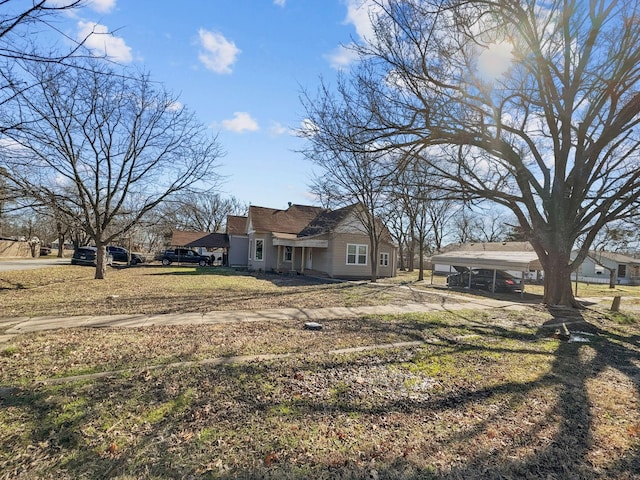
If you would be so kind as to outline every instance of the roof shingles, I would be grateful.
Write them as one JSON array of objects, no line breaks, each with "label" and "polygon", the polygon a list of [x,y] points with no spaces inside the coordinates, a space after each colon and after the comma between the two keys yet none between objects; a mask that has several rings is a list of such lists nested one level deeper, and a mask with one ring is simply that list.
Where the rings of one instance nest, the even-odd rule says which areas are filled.
[{"label": "roof shingles", "polygon": [[280,210],[263,207],[253,206],[250,207],[249,215],[253,229],[257,232],[275,232],[297,234],[302,230],[319,214],[325,210],[320,207],[298,205],[292,205],[286,210]]}]

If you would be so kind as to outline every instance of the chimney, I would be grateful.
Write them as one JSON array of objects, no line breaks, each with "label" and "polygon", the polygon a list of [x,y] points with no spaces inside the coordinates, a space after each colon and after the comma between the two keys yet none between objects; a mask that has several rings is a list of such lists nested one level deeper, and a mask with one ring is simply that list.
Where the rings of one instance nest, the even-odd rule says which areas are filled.
[{"label": "chimney", "polygon": [[292,202],[288,202],[288,207],[290,208],[292,206]]}]

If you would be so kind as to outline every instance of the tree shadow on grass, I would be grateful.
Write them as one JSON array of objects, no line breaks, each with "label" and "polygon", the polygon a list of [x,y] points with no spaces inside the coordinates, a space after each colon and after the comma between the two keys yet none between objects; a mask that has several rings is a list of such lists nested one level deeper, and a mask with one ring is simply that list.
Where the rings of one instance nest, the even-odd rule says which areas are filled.
[{"label": "tree shadow on grass", "polygon": [[[592,381],[615,372],[614,380],[630,383],[636,399],[640,394],[640,335],[632,328],[626,329],[595,319],[586,320],[580,312],[552,311],[553,319],[536,331],[483,323],[458,314],[458,321],[422,322],[407,316],[392,324],[369,318],[373,330],[391,329],[413,338],[436,341],[405,353],[295,358],[281,361],[163,371],[61,387],[29,386],[0,389],[3,419],[13,411],[24,427],[7,436],[0,450],[5,473],[28,479],[36,471],[72,478],[110,478],[127,475],[140,478],[368,478],[374,469],[378,478],[425,479],[535,478],[566,479],[638,478],[640,455],[637,439],[627,451],[604,444],[597,427],[611,413],[599,407]],[[492,375],[493,382],[476,381],[471,371],[467,381],[410,395],[383,386],[410,364],[426,358],[446,367],[438,358],[462,358],[475,353],[488,362],[510,354],[516,361],[530,355],[549,357],[549,368],[523,379],[496,376],[489,363],[475,365],[479,375]],[[548,339],[563,322],[571,331],[588,333],[589,343]],[[406,417],[419,423],[409,433],[426,432],[419,440],[394,440]],[[639,427],[637,402],[628,405],[629,427]],[[599,450],[611,458],[609,463],[591,461]],[[341,431],[351,425],[358,438],[350,439]],[[295,443],[295,436],[303,436],[316,444]],[[527,410],[546,400],[550,403],[530,414]],[[540,396],[540,390],[553,392],[553,398]],[[443,455],[451,464],[437,463]],[[315,438],[307,433],[320,428]],[[476,422],[468,420],[480,411]],[[382,370],[387,377],[375,378]]]}]

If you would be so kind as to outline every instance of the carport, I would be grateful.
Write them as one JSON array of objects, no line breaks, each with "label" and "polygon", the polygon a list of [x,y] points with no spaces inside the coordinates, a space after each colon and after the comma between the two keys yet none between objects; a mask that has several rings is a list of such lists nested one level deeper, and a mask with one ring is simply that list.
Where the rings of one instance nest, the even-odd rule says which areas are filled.
[{"label": "carport", "polygon": [[[515,271],[522,272],[521,287],[521,296],[524,291],[525,272],[533,270],[543,270],[536,253],[532,251],[456,251],[432,256],[432,264],[437,264],[458,267],[465,267],[470,270],[474,268],[480,268],[493,270],[493,285],[492,290],[495,290],[496,270]],[[469,283],[471,283],[471,275],[469,275]]]}]

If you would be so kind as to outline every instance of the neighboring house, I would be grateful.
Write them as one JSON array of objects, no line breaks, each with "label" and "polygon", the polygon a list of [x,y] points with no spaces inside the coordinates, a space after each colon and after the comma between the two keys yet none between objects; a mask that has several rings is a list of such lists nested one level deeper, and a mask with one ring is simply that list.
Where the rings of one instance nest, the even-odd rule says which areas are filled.
[{"label": "neighboring house", "polygon": [[23,238],[18,239],[14,238],[8,238],[0,237],[0,257],[11,257],[22,258],[20,257],[29,258],[39,256],[40,249],[39,249],[39,240],[35,239],[36,240],[28,241]]},{"label": "neighboring house", "polygon": [[590,251],[578,270],[578,279],[581,281],[595,283],[609,283],[613,272],[614,283],[623,284],[640,284],[640,260],[629,256],[617,253],[601,251]]},{"label": "neighboring house", "polygon": [[242,216],[228,215],[226,222],[226,232],[229,241],[228,260],[228,266],[233,267],[248,267],[249,239],[246,226],[247,222],[247,216]]},{"label": "neighboring house", "polygon": [[227,235],[222,233],[201,232],[193,231],[184,231],[174,230],[172,233],[171,247],[182,247],[196,250],[201,255],[214,256],[214,264],[218,264],[227,265],[228,252],[229,248],[229,239]]},{"label": "neighboring house", "polygon": [[[368,236],[354,212],[360,206],[354,205],[333,211],[314,206],[290,205],[287,211],[255,206],[250,207],[245,229],[249,239],[248,269],[260,271],[295,272],[302,274],[313,271],[332,277],[353,279],[360,278],[371,278],[371,268],[369,255],[371,247]],[[384,234],[379,246],[378,277],[396,276],[397,249],[385,228]]]}]

